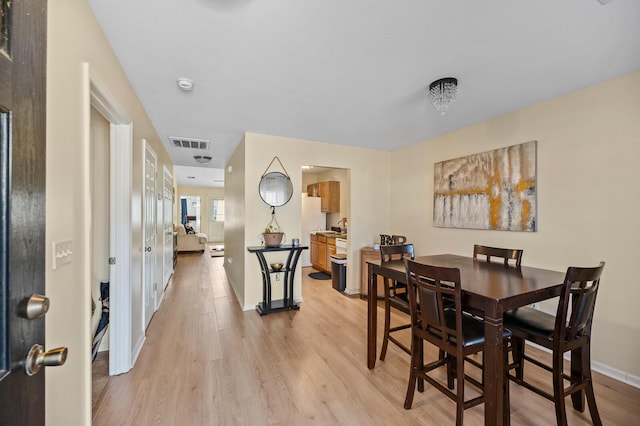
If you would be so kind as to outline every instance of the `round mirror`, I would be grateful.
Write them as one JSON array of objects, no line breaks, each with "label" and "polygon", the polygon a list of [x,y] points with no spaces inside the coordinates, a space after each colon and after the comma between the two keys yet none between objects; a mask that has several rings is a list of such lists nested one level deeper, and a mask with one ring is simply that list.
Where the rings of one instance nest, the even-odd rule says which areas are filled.
[{"label": "round mirror", "polygon": [[273,207],[278,207],[284,205],[291,199],[293,192],[293,186],[289,177],[281,172],[270,172],[262,176],[259,186],[259,192],[261,197],[264,202]]}]

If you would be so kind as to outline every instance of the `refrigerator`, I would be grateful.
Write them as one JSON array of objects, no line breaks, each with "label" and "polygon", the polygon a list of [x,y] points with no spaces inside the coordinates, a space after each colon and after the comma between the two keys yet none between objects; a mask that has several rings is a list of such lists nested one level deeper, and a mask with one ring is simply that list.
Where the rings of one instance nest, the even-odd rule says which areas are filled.
[{"label": "refrigerator", "polygon": [[301,245],[309,247],[309,250],[302,250],[300,261],[302,267],[311,266],[310,255],[310,231],[326,230],[326,213],[321,212],[321,197],[309,197],[307,193],[302,193],[302,226]]}]

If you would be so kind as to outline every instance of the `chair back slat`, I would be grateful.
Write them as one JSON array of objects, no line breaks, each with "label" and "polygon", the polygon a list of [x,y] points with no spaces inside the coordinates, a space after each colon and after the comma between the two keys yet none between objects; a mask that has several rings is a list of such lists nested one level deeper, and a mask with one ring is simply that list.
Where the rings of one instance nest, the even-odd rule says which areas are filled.
[{"label": "chair back slat", "polygon": [[494,257],[503,259],[505,265],[509,265],[509,260],[514,260],[516,266],[520,266],[523,252],[523,250],[519,249],[498,248],[480,245],[474,245],[473,259],[476,260],[478,259],[478,255],[482,255],[486,257],[486,261],[490,263],[491,261],[491,257]]},{"label": "chair back slat", "polygon": [[605,263],[601,261],[599,266],[587,268],[573,267],[568,268],[565,278],[565,284],[561,293],[560,300],[556,317],[556,329],[567,342],[590,335],[593,316],[600,279]]},{"label": "chair back slat", "polygon": [[[461,298],[460,275],[459,269],[432,266],[419,263],[409,259],[405,259],[408,286],[409,306],[413,324],[432,336],[433,339],[439,339],[445,345],[453,339],[461,343],[462,330],[461,311]],[[450,308],[455,308],[456,319],[454,329],[448,326],[444,313]]]},{"label": "chair back slat", "polygon": [[389,245],[380,247],[381,261],[383,264],[394,260],[399,260],[404,257],[408,257],[411,259],[415,258],[414,248],[413,244],[402,244],[400,245]]}]

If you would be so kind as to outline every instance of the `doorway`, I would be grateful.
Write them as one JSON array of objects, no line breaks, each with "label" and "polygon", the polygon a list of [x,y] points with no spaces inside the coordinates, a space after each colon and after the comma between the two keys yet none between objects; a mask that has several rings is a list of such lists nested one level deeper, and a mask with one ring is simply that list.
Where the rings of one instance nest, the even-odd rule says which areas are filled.
[{"label": "doorway", "polygon": [[[331,271],[332,267],[330,256],[336,251],[336,246],[323,245],[311,243],[310,238],[311,231],[324,230],[341,230],[347,235],[345,251],[348,257],[356,255],[351,253],[348,235],[348,227],[345,223],[350,223],[351,189],[351,170],[327,166],[303,165],[302,170],[302,186],[301,209],[302,215],[301,244],[311,247],[301,255],[302,272],[304,276],[316,270],[312,266],[315,262],[319,268]],[[324,207],[321,191],[317,190],[318,184],[328,182],[339,182],[339,209]],[[346,280],[348,289],[349,274],[347,269]],[[349,263],[355,267],[357,262],[353,261]],[[326,280],[327,285],[331,285],[331,281]]]},{"label": "doorway", "polygon": [[225,209],[224,198],[220,196],[209,196],[209,218],[208,233],[209,241],[217,245],[224,244],[224,231]]},{"label": "doorway", "polygon": [[[97,403],[108,381],[109,349],[109,327],[99,323],[103,316],[103,304],[109,305],[108,292],[110,270],[108,261],[109,255],[110,213],[110,172],[109,156],[110,148],[110,122],[93,107],[91,107],[90,120],[90,163],[91,217],[90,238],[91,242],[90,265],[92,311],[90,329],[93,341],[92,348],[92,405],[95,411]],[[105,294],[102,283],[106,283],[107,295]],[[96,333],[100,329],[105,331]]]},{"label": "doorway", "polygon": [[[124,373],[131,369],[134,358],[133,347],[138,347],[143,336],[142,324],[134,326],[132,319],[132,293],[130,276],[132,252],[131,198],[132,172],[132,121],[110,93],[106,85],[90,68],[89,63],[83,63],[83,79],[86,83],[89,95],[85,110],[89,116],[92,106],[109,122],[109,253],[108,261],[109,267],[110,320],[109,329],[109,376]],[[87,265],[86,283],[91,281],[90,266]],[[91,193],[86,193],[84,198],[91,201]],[[89,137],[86,149],[90,150],[91,141]],[[86,246],[91,247],[90,241],[86,241]],[[86,366],[89,373],[91,365]]]},{"label": "doorway", "polygon": [[189,224],[192,226],[196,233],[201,232],[201,213],[200,196],[181,196],[181,216],[183,225]]}]

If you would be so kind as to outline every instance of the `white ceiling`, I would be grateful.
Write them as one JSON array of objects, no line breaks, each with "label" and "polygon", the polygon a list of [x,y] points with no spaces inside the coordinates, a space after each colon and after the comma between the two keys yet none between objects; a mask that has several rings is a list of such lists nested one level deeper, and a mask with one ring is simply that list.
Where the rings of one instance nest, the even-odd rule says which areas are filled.
[{"label": "white ceiling", "polygon": [[[246,131],[332,143],[390,150],[417,142],[640,69],[640,0],[616,0],[603,6],[604,0],[268,0],[109,0],[88,0],[131,82],[176,165],[190,167],[183,172],[175,168],[179,185],[218,186],[208,183],[223,178],[223,167]],[[428,83],[447,75],[459,79],[459,96],[445,116],[440,115],[430,103],[427,94]],[[211,140],[210,149],[204,152],[170,146],[169,136]],[[217,169],[218,177],[206,175],[205,182],[181,181],[196,169],[208,174]],[[192,92],[181,92],[175,81],[181,76],[194,80]],[[200,168],[192,156],[199,153],[215,157],[210,164]]]}]

